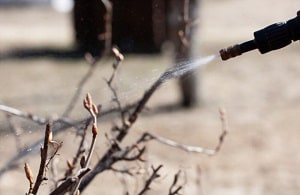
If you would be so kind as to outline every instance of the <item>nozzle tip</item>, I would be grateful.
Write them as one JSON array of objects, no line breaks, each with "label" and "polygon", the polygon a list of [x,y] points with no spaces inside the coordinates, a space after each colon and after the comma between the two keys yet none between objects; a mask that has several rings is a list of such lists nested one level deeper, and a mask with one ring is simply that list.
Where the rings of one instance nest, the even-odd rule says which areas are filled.
[{"label": "nozzle tip", "polygon": [[237,56],[242,54],[241,49],[240,51],[240,47],[237,43],[237,45],[231,46],[225,49],[221,49],[219,52],[222,60],[224,61]]}]

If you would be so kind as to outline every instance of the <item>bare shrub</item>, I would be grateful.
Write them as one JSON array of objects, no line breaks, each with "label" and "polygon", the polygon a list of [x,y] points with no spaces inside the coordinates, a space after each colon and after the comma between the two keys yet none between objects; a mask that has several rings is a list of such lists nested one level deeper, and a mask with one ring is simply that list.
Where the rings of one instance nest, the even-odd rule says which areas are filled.
[{"label": "bare shrub", "polygon": [[[150,141],[156,141],[162,144],[192,153],[198,153],[208,155],[215,155],[220,149],[227,131],[227,125],[225,112],[220,109],[220,114],[222,126],[222,131],[217,145],[214,149],[210,149],[182,144],[161,136],[145,131],[136,141],[124,147],[124,139],[128,136],[131,128],[138,119],[146,104],[156,90],[164,81],[158,79],[144,94],[140,99],[132,105],[122,105],[118,97],[117,91],[112,84],[116,75],[117,70],[124,58],[118,50],[114,48],[113,52],[115,60],[112,66],[113,70],[109,78],[106,82],[113,96],[113,100],[117,106],[116,109],[101,111],[101,106],[94,103],[90,94],[87,94],[83,102],[83,107],[89,112],[90,116],[74,122],[68,117],[74,106],[86,82],[93,75],[89,71],[82,81],[78,84],[79,88],[67,107],[68,112],[64,112],[63,116],[55,119],[41,117],[9,107],[4,105],[0,105],[0,110],[7,113],[11,117],[13,116],[25,118],[43,126],[46,125],[44,139],[38,141],[30,146],[31,150],[22,150],[1,169],[1,175],[10,170],[18,165],[20,160],[27,156],[35,154],[38,150],[34,148],[40,148],[40,166],[36,177],[30,167],[29,163],[25,163],[25,174],[29,184],[27,194],[37,194],[40,185],[46,180],[52,180],[55,184],[51,194],[53,195],[69,193],[74,194],[78,194],[88,187],[93,179],[105,171],[112,171],[118,173],[127,174],[137,178],[138,174],[126,168],[122,170],[118,169],[113,166],[119,162],[146,162],[143,157],[146,150],[146,143]],[[53,172],[57,172],[54,161],[59,150],[63,145],[54,139],[57,134],[62,132],[71,127],[76,128],[76,133],[80,136],[80,140],[77,145],[77,150],[72,160],[67,161],[67,166],[62,178],[58,178]],[[109,137],[109,146],[92,168],[90,164],[98,134],[98,119],[109,113],[118,113],[121,123],[113,125],[111,129],[113,137]],[[159,171],[163,168],[163,164],[158,166],[152,166],[152,172],[145,181],[144,185],[140,187],[138,194],[145,194],[146,191],[150,190],[150,186],[153,181],[160,177]],[[179,172],[174,177],[174,182],[170,185],[169,194],[178,194],[182,188],[182,184],[178,184]],[[87,62],[89,62],[92,70],[99,60],[94,59],[91,55],[86,55]],[[56,144],[56,150],[49,155],[48,148],[48,144]],[[90,129],[92,133],[92,138],[88,148],[84,143],[88,143],[87,132]],[[86,125],[82,128],[80,128],[83,121]],[[53,125],[58,123],[62,125]],[[49,169],[52,173],[50,176]]]}]

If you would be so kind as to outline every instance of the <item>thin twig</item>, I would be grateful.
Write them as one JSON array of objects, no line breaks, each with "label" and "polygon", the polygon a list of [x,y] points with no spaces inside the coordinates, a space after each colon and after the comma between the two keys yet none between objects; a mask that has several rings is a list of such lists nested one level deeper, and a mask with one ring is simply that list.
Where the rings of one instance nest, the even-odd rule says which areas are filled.
[{"label": "thin twig", "polygon": [[118,173],[125,174],[130,176],[134,176],[133,173],[131,173],[129,169],[122,169],[122,170],[111,167],[110,170],[111,170],[116,173]]},{"label": "thin twig", "polygon": [[66,180],[53,191],[49,194],[52,195],[63,195],[71,190],[78,181],[90,171],[90,169],[88,168],[84,170],[78,175],[73,177],[71,177]]},{"label": "thin twig", "polygon": [[[23,158],[37,153],[39,151],[40,147],[43,143],[43,139],[40,139],[26,148],[21,151],[9,160],[0,170],[0,177],[7,171],[12,170],[10,169],[16,168],[17,163]],[[54,121],[53,120],[53,125],[54,123],[58,123],[61,125],[54,125],[52,131],[54,136],[55,134],[61,133],[65,130],[71,127],[76,127],[74,128],[78,129],[77,126],[83,123],[84,123],[88,122],[92,120],[91,116],[89,116],[72,123],[68,122],[65,122],[68,120],[61,120],[61,118]],[[105,111],[101,112],[101,115],[97,115],[97,119],[104,117],[119,111],[119,109],[113,108]],[[136,107],[136,103],[135,103],[122,108],[125,110],[130,110]],[[19,115],[15,115],[29,120],[33,119],[29,116],[33,116],[31,114],[27,116],[26,117],[25,118],[23,114]],[[14,115],[14,111],[13,113],[10,109],[6,110],[6,109],[1,111],[4,111]],[[40,120],[32,120],[37,123],[37,124],[44,125],[44,123],[40,123]],[[25,113],[27,112],[20,111],[21,113]],[[18,110],[13,108],[12,108],[12,110]],[[36,116],[32,118],[36,119]],[[26,149],[30,147],[30,150]],[[1,109],[1,104],[0,106],[0,111]],[[41,117],[37,117],[40,118],[41,120]],[[45,121],[47,121],[46,118]]]},{"label": "thin twig", "polygon": [[22,142],[20,138],[21,132],[23,132],[23,130],[12,121],[12,116],[9,114],[6,115],[6,116],[8,124],[9,124],[10,128],[15,139],[17,150],[19,153],[22,149]]},{"label": "thin twig", "polygon": [[[93,120],[92,129],[92,140],[87,157],[84,161],[86,161],[81,163],[82,165],[81,170],[79,170],[79,172],[83,172],[84,171],[88,168],[92,155],[94,151],[96,140],[98,133],[97,120],[97,116],[99,113],[97,106],[94,104],[90,95],[91,94],[87,94],[85,99],[83,103],[85,108],[90,114]],[[72,190],[72,194],[75,195],[77,192],[82,179],[82,176],[77,182],[73,189]]]},{"label": "thin twig", "polygon": [[[97,63],[98,63],[98,59],[94,59],[91,55],[91,54],[87,53],[85,56],[86,60],[90,65],[90,67],[88,71],[78,84],[77,89],[72,98],[68,106],[62,116],[65,117],[69,115],[73,109],[75,105],[75,104],[78,100],[84,86],[90,78],[91,78]],[[112,29],[112,5],[110,1],[108,0],[101,0],[104,6],[105,6],[106,12],[104,16],[105,28],[105,32],[98,37],[99,40],[104,40],[105,42],[105,46],[104,50],[101,54],[102,58],[108,55],[111,47]]]},{"label": "thin twig", "polygon": [[222,134],[219,137],[219,142],[215,149],[216,153],[220,150],[223,144],[225,138],[228,132],[228,124],[226,116],[226,112],[225,109],[221,108],[220,107],[219,111],[221,123]]},{"label": "thin twig", "polygon": [[[155,82],[153,84],[144,94],[143,96],[138,102],[135,108],[131,114],[129,114],[128,119],[124,121],[121,127],[115,127],[115,129],[118,129],[118,133],[115,139],[117,143],[118,142],[122,142],[128,133],[128,132],[132,126],[136,121],[139,115],[145,107],[146,104],[150,98],[154,93],[166,79],[169,79],[169,77],[164,77],[167,72],[162,74],[160,78]],[[115,163],[117,162],[116,159],[112,158],[113,155],[114,157],[115,152],[119,152],[119,147],[116,145],[111,145],[111,146],[98,162],[95,167],[84,179],[80,187],[80,191],[83,191],[87,186],[95,177],[98,174],[108,169]]]},{"label": "thin twig", "polygon": [[182,187],[181,185],[177,186],[178,184],[178,180],[181,172],[180,170],[175,174],[173,182],[169,189],[169,195],[179,195],[179,191],[183,188]]},{"label": "thin twig", "polygon": [[155,169],[152,165],[152,172],[151,176],[147,179],[143,188],[138,194],[139,195],[145,194],[149,189],[150,191],[150,186],[153,181],[159,177],[161,176],[158,173],[158,171],[164,166],[160,165],[156,168]]},{"label": "thin twig", "polygon": [[192,153],[198,153],[210,155],[213,155],[217,152],[214,150],[196,146],[192,146],[179,143],[170,139],[165,138],[157,135],[155,135],[151,133],[146,132],[142,137],[145,137],[142,139],[149,140],[154,140],[159,142],[165,145],[171,146],[184,151]]},{"label": "thin twig", "polygon": [[113,101],[117,104],[117,108],[119,111],[123,125],[125,122],[125,118],[124,111],[122,107],[121,102],[119,100],[117,92],[113,86],[112,87],[112,83],[114,79],[117,72],[118,68],[123,60],[124,60],[124,56],[121,54],[117,48],[113,48],[112,51],[114,55],[115,59],[115,60],[112,66],[113,68],[113,69],[112,73],[110,77],[106,82],[113,95]]},{"label": "thin twig", "polygon": [[79,82],[77,86],[76,91],[70,101],[66,109],[62,115],[62,117],[68,117],[70,113],[71,113],[75,106],[75,105],[79,98],[81,93],[84,86],[87,82],[92,76],[96,67],[98,60],[97,60],[91,56],[92,55],[88,53],[85,55],[86,61],[90,64],[89,69]]},{"label": "thin twig", "polygon": [[[94,150],[97,136],[98,132],[97,121],[97,116],[99,113],[98,108],[92,101],[90,94],[87,94],[86,97],[83,102],[84,108],[89,112],[91,116],[93,121],[92,128],[93,139],[89,150],[87,158],[81,158],[81,168],[78,172],[76,176],[68,178],[51,193],[52,194],[63,194],[63,193],[71,191],[73,195],[77,194],[78,188],[80,184],[82,178],[86,173],[90,171],[90,169],[88,168],[90,160]],[[72,162],[76,161],[79,157],[80,153],[81,145],[80,145],[76,156],[74,161]],[[69,169],[72,171],[74,167],[76,162],[75,163],[69,164]],[[85,137],[85,131],[84,134],[83,138],[81,142],[83,144]],[[86,122],[86,127],[88,127],[89,122]],[[67,174],[71,174],[68,171]]]},{"label": "thin twig", "polygon": [[225,111],[222,109],[219,110],[220,116],[220,118],[222,126],[221,128],[222,132],[220,136],[219,137],[219,141],[215,149],[209,149],[197,146],[192,146],[179,143],[170,139],[165,138],[157,135],[155,135],[152,133],[146,132],[143,134],[138,142],[138,143],[147,141],[152,140],[154,140],[166,145],[180,149],[187,152],[194,153],[199,153],[209,155],[213,155],[217,154],[220,150],[223,144],[228,131],[228,128]]},{"label": "thin twig", "polygon": [[5,105],[1,105],[0,103],[0,110],[12,115],[13,115],[23,118],[31,120],[36,123],[41,125],[45,125],[48,121],[48,119],[38,116],[31,114],[32,113],[22,111],[15,108],[10,107]]},{"label": "thin twig", "polygon": [[46,126],[44,141],[44,145],[43,146],[40,150],[41,150],[41,160],[38,174],[36,179],[35,184],[32,191],[33,194],[37,194],[39,188],[41,184],[45,179],[45,171],[47,159],[48,147],[49,140],[52,138],[50,138],[51,134],[51,128],[49,122]]},{"label": "thin twig", "polygon": [[77,150],[76,154],[73,159],[72,162],[68,161],[67,162],[68,168],[65,173],[65,179],[73,174],[73,171],[82,154],[85,152],[84,144],[86,141],[86,135],[88,127],[90,123],[89,121],[86,121],[85,127],[82,130],[80,143]]}]

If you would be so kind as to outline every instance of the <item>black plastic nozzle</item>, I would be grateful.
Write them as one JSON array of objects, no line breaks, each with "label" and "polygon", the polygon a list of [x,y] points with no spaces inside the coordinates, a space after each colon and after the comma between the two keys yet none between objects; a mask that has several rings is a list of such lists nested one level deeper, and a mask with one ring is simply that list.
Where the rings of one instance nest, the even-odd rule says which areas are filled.
[{"label": "black plastic nozzle", "polygon": [[254,33],[254,40],[252,40],[223,49],[219,51],[222,60],[226,60],[252,50],[257,49],[263,54],[273,50],[279,49],[284,47],[288,45],[293,41],[300,40],[300,11],[298,11],[297,16],[294,18],[286,22],[278,23],[273,24],[255,32]]}]

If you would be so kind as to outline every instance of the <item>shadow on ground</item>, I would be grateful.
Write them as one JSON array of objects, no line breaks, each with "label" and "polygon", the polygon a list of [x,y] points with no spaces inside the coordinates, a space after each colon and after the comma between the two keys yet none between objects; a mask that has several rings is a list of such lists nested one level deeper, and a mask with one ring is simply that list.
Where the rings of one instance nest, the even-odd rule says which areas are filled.
[{"label": "shadow on ground", "polygon": [[44,48],[28,49],[24,48],[22,49],[17,49],[1,53],[0,54],[0,60],[22,59],[42,58],[47,57],[47,58],[64,59],[78,59],[83,57],[84,56],[84,52],[77,49],[62,49],[48,48]]}]

